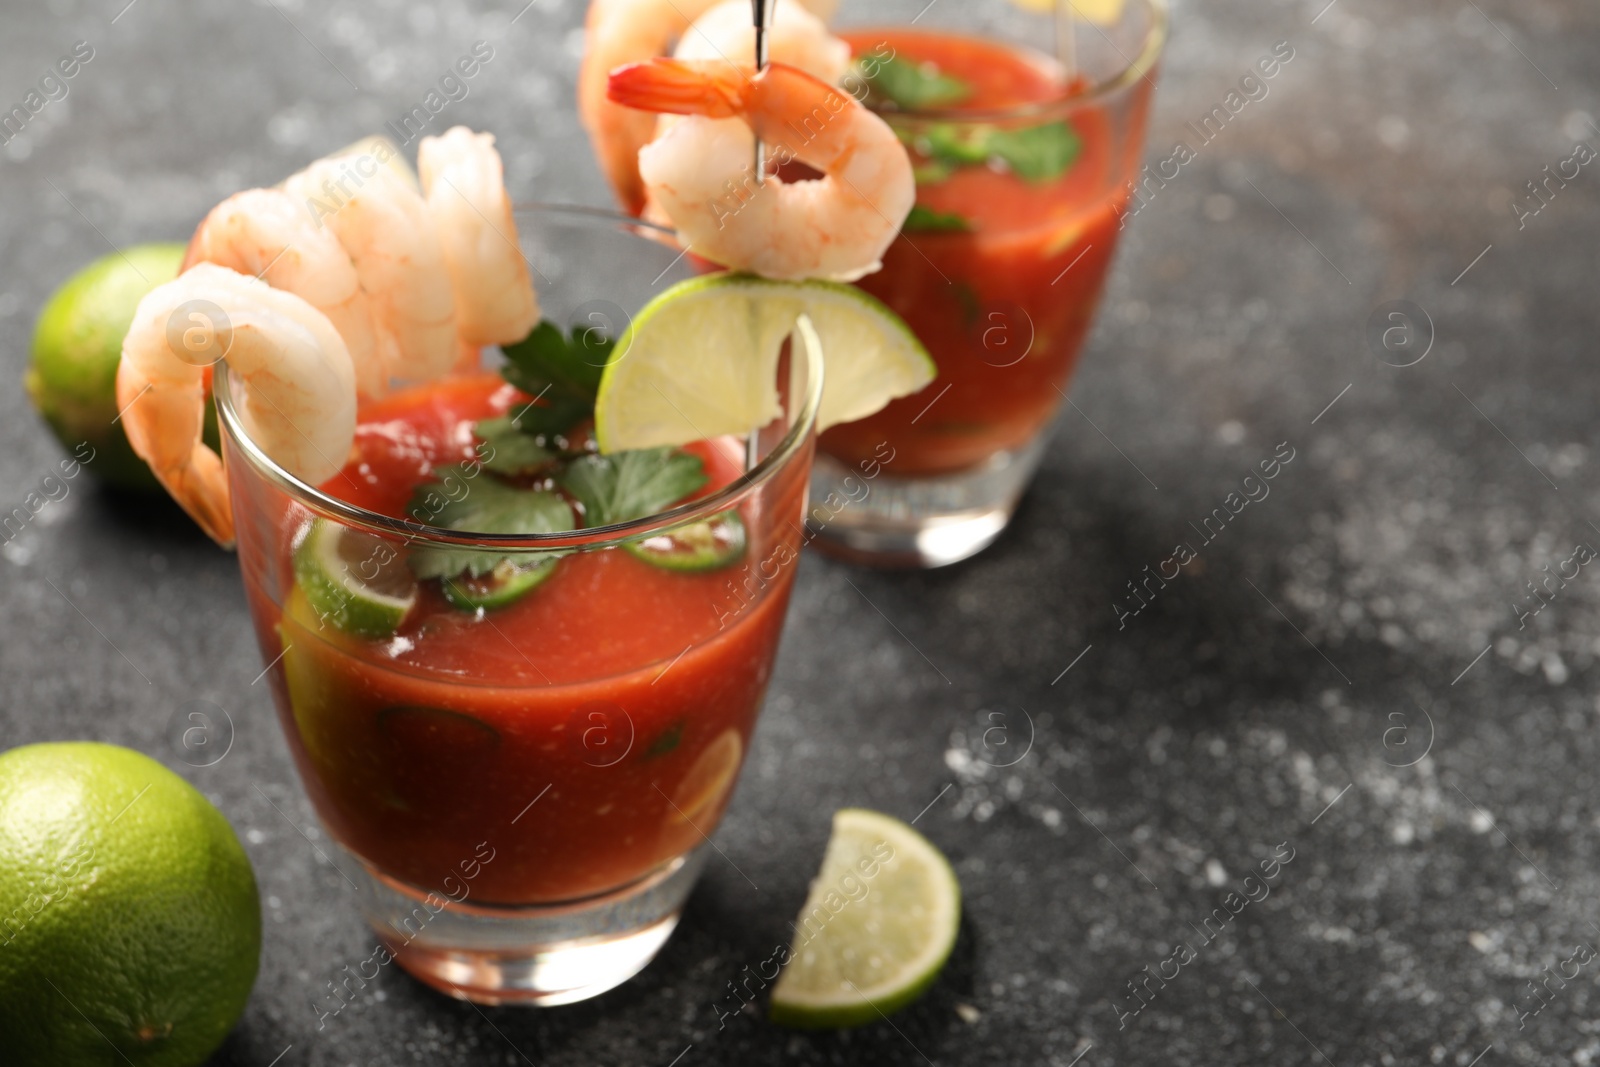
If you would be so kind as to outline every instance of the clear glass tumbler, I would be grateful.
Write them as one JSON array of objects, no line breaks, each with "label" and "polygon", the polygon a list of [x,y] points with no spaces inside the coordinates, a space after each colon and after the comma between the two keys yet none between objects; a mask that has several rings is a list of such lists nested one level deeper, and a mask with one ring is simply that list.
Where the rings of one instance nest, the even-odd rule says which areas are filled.
[{"label": "clear glass tumbler", "polygon": [[[877,272],[857,283],[898,311],[927,346],[939,368],[929,387],[857,422],[831,428],[820,436],[808,521],[819,546],[857,561],[888,566],[940,566],[980,552],[1003,531],[1039,462],[1049,424],[1063,398],[1136,193],[1145,121],[1167,28],[1166,0],[971,0],[930,4],[925,0],[884,0],[840,13],[859,64],[846,89],[875,108],[898,131],[917,165],[918,205]],[[1073,5],[1099,22],[1068,12]]]},{"label": "clear glass tumbler", "polygon": [[[627,979],[650,961],[672,931],[736,782],[772,669],[798,558],[822,375],[821,352],[798,336],[785,370],[783,416],[747,438],[697,444],[729,473],[719,491],[645,519],[566,535],[520,536],[446,530],[363,510],[288,475],[250,439],[249,392],[218,363],[215,380],[243,577],[281,720],[302,780],[379,940],[373,965],[391,961],[453,996],[484,1003],[560,1004],[591,997]],[[489,550],[531,569],[545,561],[555,569],[532,594],[505,610],[463,612],[427,592],[399,631],[375,641],[339,631],[311,608],[295,555],[313,529],[332,529],[343,565],[366,577],[417,552]],[[616,331],[660,286],[692,273],[663,234],[633,220],[580,209],[528,208],[516,216],[547,319]],[[640,560],[639,545],[729,527],[739,526],[743,553],[719,570],[675,571]]]}]

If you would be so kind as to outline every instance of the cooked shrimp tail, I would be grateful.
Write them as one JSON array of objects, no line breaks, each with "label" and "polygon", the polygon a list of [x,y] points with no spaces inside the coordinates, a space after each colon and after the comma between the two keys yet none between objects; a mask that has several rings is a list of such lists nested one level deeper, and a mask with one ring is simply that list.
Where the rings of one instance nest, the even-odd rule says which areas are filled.
[{"label": "cooked shrimp tail", "polygon": [[116,391],[130,444],[176,501],[221,545],[232,545],[234,529],[223,462],[202,440],[207,384],[211,364],[224,359],[237,382],[238,413],[252,440],[291,475],[314,486],[341,470],[355,436],[357,378],[347,347],[329,319],[304,299],[224,267],[204,262],[150,292],[140,302],[123,342]]},{"label": "cooked shrimp tail", "polygon": [[175,382],[157,373],[153,379],[134,361],[124,359],[117,370],[116,389],[118,405],[132,416],[123,418],[126,434],[133,451],[147,463],[167,492],[216,543],[230,548],[234,541],[234,528],[226,470],[219,454],[180,431],[194,423],[197,411],[202,429],[207,393],[203,375]]},{"label": "cooked shrimp tail", "polygon": [[616,103],[641,110],[682,115],[699,115],[711,118],[732,118],[742,114],[750,80],[748,75],[720,61],[659,58],[622,67],[611,73],[608,88],[609,97]]}]

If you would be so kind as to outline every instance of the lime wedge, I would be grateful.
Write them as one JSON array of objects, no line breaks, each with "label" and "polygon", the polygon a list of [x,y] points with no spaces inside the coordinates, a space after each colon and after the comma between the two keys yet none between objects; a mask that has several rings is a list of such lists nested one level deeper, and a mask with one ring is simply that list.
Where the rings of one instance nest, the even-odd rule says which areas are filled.
[{"label": "lime wedge", "polygon": [[293,570],[310,609],[323,622],[346,634],[375,639],[388,637],[396,631],[417,600],[418,586],[401,552],[387,541],[317,518],[293,554]]},{"label": "lime wedge", "polygon": [[866,417],[897,397],[917,392],[933,380],[937,370],[928,352],[903,321],[879,301],[853,286],[823,281],[780,282],[743,274],[718,274],[680,282],[645,305],[622,336],[600,383],[596,409],[596,434],[603,452],[682,444],[729,434],[744,435],[782,414],[775,381],[782,343],[794,330],[801,315],[808,316],[820,341],[826,368],[818,430]]},{"label": "lime wedge", "polygon": [[796,924],[788,960],[774,988],[769,1014],[774,1023],[803,1028],[840,1028],[870,1023],[913,1002],[933,983],[952,950],[960,923],[960,890],[950,863],[931,843],[905,823],[886,815],[861,809],[845,809],[835,813],[832,835],[820,870]]}]

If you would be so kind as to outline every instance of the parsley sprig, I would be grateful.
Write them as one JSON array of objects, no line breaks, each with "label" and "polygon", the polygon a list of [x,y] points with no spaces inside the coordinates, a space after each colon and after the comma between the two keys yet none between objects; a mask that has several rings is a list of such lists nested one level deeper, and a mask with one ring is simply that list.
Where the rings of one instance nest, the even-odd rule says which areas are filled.
[{"label": "parsley sprig", "polygon": [[[591,418],[604,366],[614,350],[614,341],[592,328],[576,327],[567,333],[545,320],[522,341],[504,348],[503,378],[534,399],[507,415],[477,422],[473,432],[480,442],[479,461],[434,469],[434,479],[416,487],[408,514],[430,525],[473,532],[528,535],[558,533],[625,522],[661,511],[702,488],[708,480],[701,459],[675,448],[659,448],[600,455],[585,447],[578,431]],[[411,553],[411,569],[420,579],[485,578],[506,562],[527,562],[523,558],[479,549],[428,548]],[[564,490],[578,508],[555,489]]]},{"label": "parsley sprig", "polygon": [[[919,187],[942,183],[963,167],[1000,165],[1029,183],[1042,184],[1061,178],[1074,164],[1082,153],[1082,140],[1068,121],[1060,120],[1022,127],[1009,127],[986,123],[929,122],[896,131],[923,159],[914,172]],[[956,107],[973,97],[972,85],[930,63],[876,55],[856,57],[856,71],[869,87],[866,102],[884,111],[912,111]],[[904,228],[914,231],[956,231],[973,229],[971,223],[958,215],[918,209]]]},{"label": "parsley sprig", "polygon": [[648,516],[662,510],[703,487],[707,481],[702,462],[698,457],[674,448],[665,447],[603,455],[586,455],[570,463],[558,478],[559,484],[583,505],[586,527],[610,525]]},{"label": "parsley sprig", "polygon": [[962,216],[956,213],[939,212],[918,204],[913,206],[902,226],[903,230],[909,232],[968,232],[973,229],[972,224]]},{"label": "parsley sprig", "polygon": [[474,426],[475,436],[486,445],[487,457],[482,461],[484,467],[497,473],[513,477],[532,474],[556,461],[562,453],[553,444],[541,443],[541,436],[531,430],[524,432],[522,418],[518,416],[509,415],[503,417],[479,421]]},{"label": "parsley sprig", "polygon": [[875,106],[914,110],[948,107],[960,104],[971,96],[972,88],[965,80],[944,73],[934,64],[911,61],[895,57],[862,56],[856,59],[856,72],[869,86],[868,102]]},{"label": "parsley sprig", "polygon": [[[442,486],[453,484],[464,487],[457,498],[446,500],[442,506],[434,508],[428,522],[439,527],[483,533],[532,535],[568,532],[577,526],[571,505],[555,492],[517,488],[481,472],[474,478],[463,477],[471,468],[458,466],[435,469],[438,482],[423,483],[414,492],[411,514],[423,514]],[[509,557],[502,553],[469,549],[427,548],[410,555],[411,570],[421,579],[454,577],[464,573],[482,579]]]},{"label": "parsley sprig", "polygon": [[907,138],[913,147],[930,161],[921,170],[925,178],[944,179],[960,167],[986,165],[996,160],[1027,182],[1044,183],[1061,177],[1076,162],[1082,151],[1082,140],[1067,121],[1058,120],[1028,127],[1008,128],[987,124],[930,123],[911,132]]},{"label": "parsley sprig", "polygon": [[601,377],[614,349],[615,341],[591,327],[574,327],[568,335],[548,321],[542,321],[523,341],[502,348],[507,361],[502,372],[507,381],[535,399],[535,403],[517,416],[517,428],[529,434],[564,434],[592,415]]}]

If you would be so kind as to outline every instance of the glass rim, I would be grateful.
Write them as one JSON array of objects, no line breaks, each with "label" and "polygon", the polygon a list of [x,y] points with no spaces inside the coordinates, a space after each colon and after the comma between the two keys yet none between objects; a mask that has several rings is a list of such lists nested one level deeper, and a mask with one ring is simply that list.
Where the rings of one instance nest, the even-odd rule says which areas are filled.
[{"label": "glass rim", "polygon": [[[552,534],[503,534],[450,529],[378,513],[338,499],[283,469],[246,431],[232,395],[226,360],[214,364],[213,391],[221,427],[254,472],[312,512],[379,536],[454,547],[544,550],[607,547],[715,515],[728,509],[790,464],[813,431],[821,404],[824,372],[823,354],[806,342],[791,344],[791,360],[804,358],[808,371],[805,393],[784,436],[760,462],[714,493],[637,520]],[[601,224],[617,229],[675,236],[675,231],[619,213],[583,205],[521,201],[513,205],[514,216],[542,215]]]},{"label": "glass rim", "polygon": [[1124,55],[1124,66],[1082,90],[1041,101],[1001,108],[968,109],[956,108],[902,108],[874,110],[887,121],[966,123],[998,123],[1046,117],[1100,102],[1126,89],[1136,82],[1147,77],[1158,61],[1167,42],[1170,26],[1170,0],[1138,0],[1152,11],[1152,21],[1139,53],[1131,59]]}]

